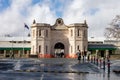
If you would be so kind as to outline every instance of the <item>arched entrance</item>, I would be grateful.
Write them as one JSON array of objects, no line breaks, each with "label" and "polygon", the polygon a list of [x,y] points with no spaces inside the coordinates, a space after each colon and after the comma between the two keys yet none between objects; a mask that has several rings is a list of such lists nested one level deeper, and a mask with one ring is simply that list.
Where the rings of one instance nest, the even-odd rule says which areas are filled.
[{"label": "arched entrance", "polygon": [[55,44],[54,49],[55,53],[55,57],[64,57],[64,50],[65,48],[63,43],[59,42]]}]

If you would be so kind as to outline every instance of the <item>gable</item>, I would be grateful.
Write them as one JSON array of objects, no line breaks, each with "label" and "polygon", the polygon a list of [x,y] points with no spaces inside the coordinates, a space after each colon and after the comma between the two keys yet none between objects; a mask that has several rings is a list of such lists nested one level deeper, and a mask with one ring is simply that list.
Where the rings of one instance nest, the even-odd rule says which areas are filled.
[{"label": "gable", "polygon": [[68,29],[68,28],[64,23],[62,18],[58,18],[55,23],[52,27],[52,29]]}]

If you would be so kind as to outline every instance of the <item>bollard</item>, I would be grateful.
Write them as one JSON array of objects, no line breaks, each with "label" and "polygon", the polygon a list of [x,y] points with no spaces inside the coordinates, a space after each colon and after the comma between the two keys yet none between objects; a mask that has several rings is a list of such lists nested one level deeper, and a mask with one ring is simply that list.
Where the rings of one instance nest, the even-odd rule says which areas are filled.
[{"label": "bollard", "polygon": [[108,67],[108,75],[110,72],[110,62],[109,58],[107,63]]},{"label": "bollard", "polygon": [[95,63],[95,55],[94,57],[94,65]]},{"label": "bollard", "polygon": [[96,64],[98,67],[98,58],[96,58]]},{"label": "bollard", "polygon": [[103,68],[105,71],[105,58],[103,58]]},{"label": "bollard", "polygon": [[101,60],[100,58],[99,63],[100,69],[101,67]]},{"label": "bollard", "polygon": [[87,60],[89,63],[90,59],[90,56],[88,55]]},{"label": "bollard", "polygon": [[93,63],[93,57],[91,57],[91,63]]},{"label": "bollard", "polygon": [[83,56],[83,63],[84,61],[84,54]]}]

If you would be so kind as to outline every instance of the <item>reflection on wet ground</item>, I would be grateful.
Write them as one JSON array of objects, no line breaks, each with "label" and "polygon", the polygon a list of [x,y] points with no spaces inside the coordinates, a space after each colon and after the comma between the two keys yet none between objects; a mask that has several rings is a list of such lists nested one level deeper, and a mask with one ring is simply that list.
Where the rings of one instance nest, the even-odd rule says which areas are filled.
[{"label": "reflection on wet ground", "polygon": [[[0,80],[19,80],[23,79],[24,80],[119,80],[120,78],[120,74],[116,74],[112,72],[112,69],[110,74],[107,74],[107,71],[102,71],[104,70],[100,69],[92,64],[88,62],[84,62],[78,63],[79,62],[75,59],[56,58],[55,58],[53,59],[1,59],[0,62]],[[111,64],[111,69],[116,67],[115,66],[117,65],[118,68],[120,61],[113,61],[113,67]]]}]

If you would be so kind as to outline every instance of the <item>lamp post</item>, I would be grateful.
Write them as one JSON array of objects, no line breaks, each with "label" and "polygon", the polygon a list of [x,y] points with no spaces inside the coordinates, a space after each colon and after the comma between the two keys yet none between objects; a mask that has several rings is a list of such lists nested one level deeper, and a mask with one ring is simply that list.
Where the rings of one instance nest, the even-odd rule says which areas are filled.
[{"label": "lamp post", "polygon": [[14,54],[13,51],[13,45],[14,41],[12,40],[11,42],[12,46],[11,44],[11,49],[10,54],[11,52],[10,56],[12,59]]}]

